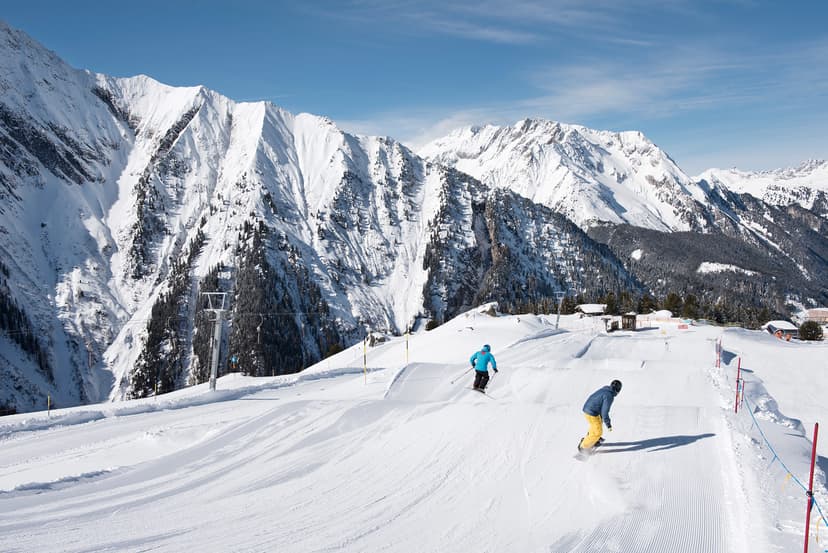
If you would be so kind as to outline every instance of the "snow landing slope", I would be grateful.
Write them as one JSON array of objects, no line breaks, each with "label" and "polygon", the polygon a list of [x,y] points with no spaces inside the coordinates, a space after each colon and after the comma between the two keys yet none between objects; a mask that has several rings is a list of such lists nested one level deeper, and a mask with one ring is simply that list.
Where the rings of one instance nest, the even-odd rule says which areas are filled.
[{"label": "snow landing slope", "polygon": [[[0,549],[6,551],[210,551],[287,552],[332,551],[637,552],[698,551],[738,553],[790,551],[802,544],[804,497],[771,459],[745,414],[734,416],[730,380],[740,354],[747,372],[749,400],[784,461],[802,479],[809,444],[802,429],[780,416],[797,404],[771,404],[754,394],[765,371],[756,358],[783,360],[793,351],[813,361],[825,358],[825,344],[784,344],[764,333],[697,327],[682,329],[670,321],[652,322],[639,332],[602,333],[602,322],[565,316],[558,331],[551,318],[528,315],[495,318],[472,311],[432,331],[383,343],[367,351],[368,369],[363,374],[361,349],[349,349],[298,375],[262,379],[223,377],[215,394],[200,386],[158,398],[88,407],[4,418],[0,424]],[[603,449],[584,463],[573,458],[576,444],[586,427],[580,408],[588,393],[617,377],[625,384],[612,409],[614,429]],[[484,342],[491,343],[499,367],[486,398],[469,390],[468,356]],[[714,341],[724,340],[723,369],[714,368]],[[825,475],[819,474],[816,498],[826,504]],[[825,378],[809,380],[825,401]],[[796,368],[805,373],[813,362]]]}]

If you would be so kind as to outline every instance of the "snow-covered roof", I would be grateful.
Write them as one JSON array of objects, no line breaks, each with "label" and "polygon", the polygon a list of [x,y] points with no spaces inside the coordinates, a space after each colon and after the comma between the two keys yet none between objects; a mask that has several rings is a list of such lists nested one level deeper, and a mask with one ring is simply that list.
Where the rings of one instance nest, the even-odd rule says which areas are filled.
[{"label": "snow-covered roof", "polygon": [[769,322],[762,326],[762,328],[766,328],[772,327],[775,329],[784,331],[789,330],[798,330],[798,327],[792,323],[788,321],[782,320],[775,320]]},{"label": "snow-covered roof", "polygon": [[581,304],[576,306],[576,310],[591,315],[596,315],[603,314],[606,309],[606,304]]},{"label": "snow-covered roof", "polygon": [[496,315],[499,306],[498,302],[488,302],[477,307],[477,312],[482,313],[489,314],[493,316]]}]

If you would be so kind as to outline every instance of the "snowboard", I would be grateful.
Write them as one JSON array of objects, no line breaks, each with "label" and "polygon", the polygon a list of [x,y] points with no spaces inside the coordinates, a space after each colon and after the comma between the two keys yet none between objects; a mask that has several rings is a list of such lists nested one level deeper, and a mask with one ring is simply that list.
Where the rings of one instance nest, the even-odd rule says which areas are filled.
[{"label": "snowboard", "polygon": [[[603,436],[593,447],[587,450],[583,450],[579,449],[578,450],[574,457],[579,460],[586,461],[590,457],[595,454],[600,446],[604,443]],[[578,448],[583,440],[583,438],[579,441]]]}]

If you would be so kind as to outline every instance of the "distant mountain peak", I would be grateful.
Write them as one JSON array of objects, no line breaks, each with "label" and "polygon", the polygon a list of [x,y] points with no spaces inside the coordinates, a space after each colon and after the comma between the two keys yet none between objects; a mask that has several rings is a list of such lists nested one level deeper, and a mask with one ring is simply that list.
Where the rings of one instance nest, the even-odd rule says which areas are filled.
[{"label": "distant mountain peak", "polygon": [[795,167],[758,171],[744,171],[737,169],[710,169],[697,176],[696,180],[724,187],[729,190],[741,194],[747,194],[773,205],[784,207],[796,204],[828,219],[828,160],[810,159]]},{"label": "distant mountain peak", "polygon": [[428,159],[455,167],[494,187],[510,188],[524,196],[565,214],[585,228],[599,221],[626,223],[658,230],[687,230],[704,228],[705,223],[696,214],[696,202],[705,202],[705,193],[675,163],[670,157],[639,131],[611,132],[537,118],[524,118],[509,126],[464,127],[435,140],[418,151]]}]

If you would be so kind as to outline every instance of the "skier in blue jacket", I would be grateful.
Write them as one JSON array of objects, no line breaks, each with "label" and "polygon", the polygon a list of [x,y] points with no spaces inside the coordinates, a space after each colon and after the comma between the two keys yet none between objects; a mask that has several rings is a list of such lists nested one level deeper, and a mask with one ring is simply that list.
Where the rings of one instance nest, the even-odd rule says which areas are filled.
[{"label": "skier in blue jacket", "polygon": [[495,358],[491,353],[491,345],[485,344],[480,351],[475,352],[470,358],[470,362],[475,371],[475,377],[473,390],[484,391],[489,381],[488,364],[491,363],[493,371],[496,373],[498,372]]},{"label": "skier in blue jacket", "polygon": [[612,432],[612,426],[609,411],[614,399],[618,394],[623,386],[620,380],[613,380],[609,386],[604,386],[590,395],[586,401],[583,408],[584,414],[589,424],[589,429],[587,435],[581,439],[578,447],[579,451],[588,450],[603,442],[602,433],[602,425],[606,425],[608,430]]}]

